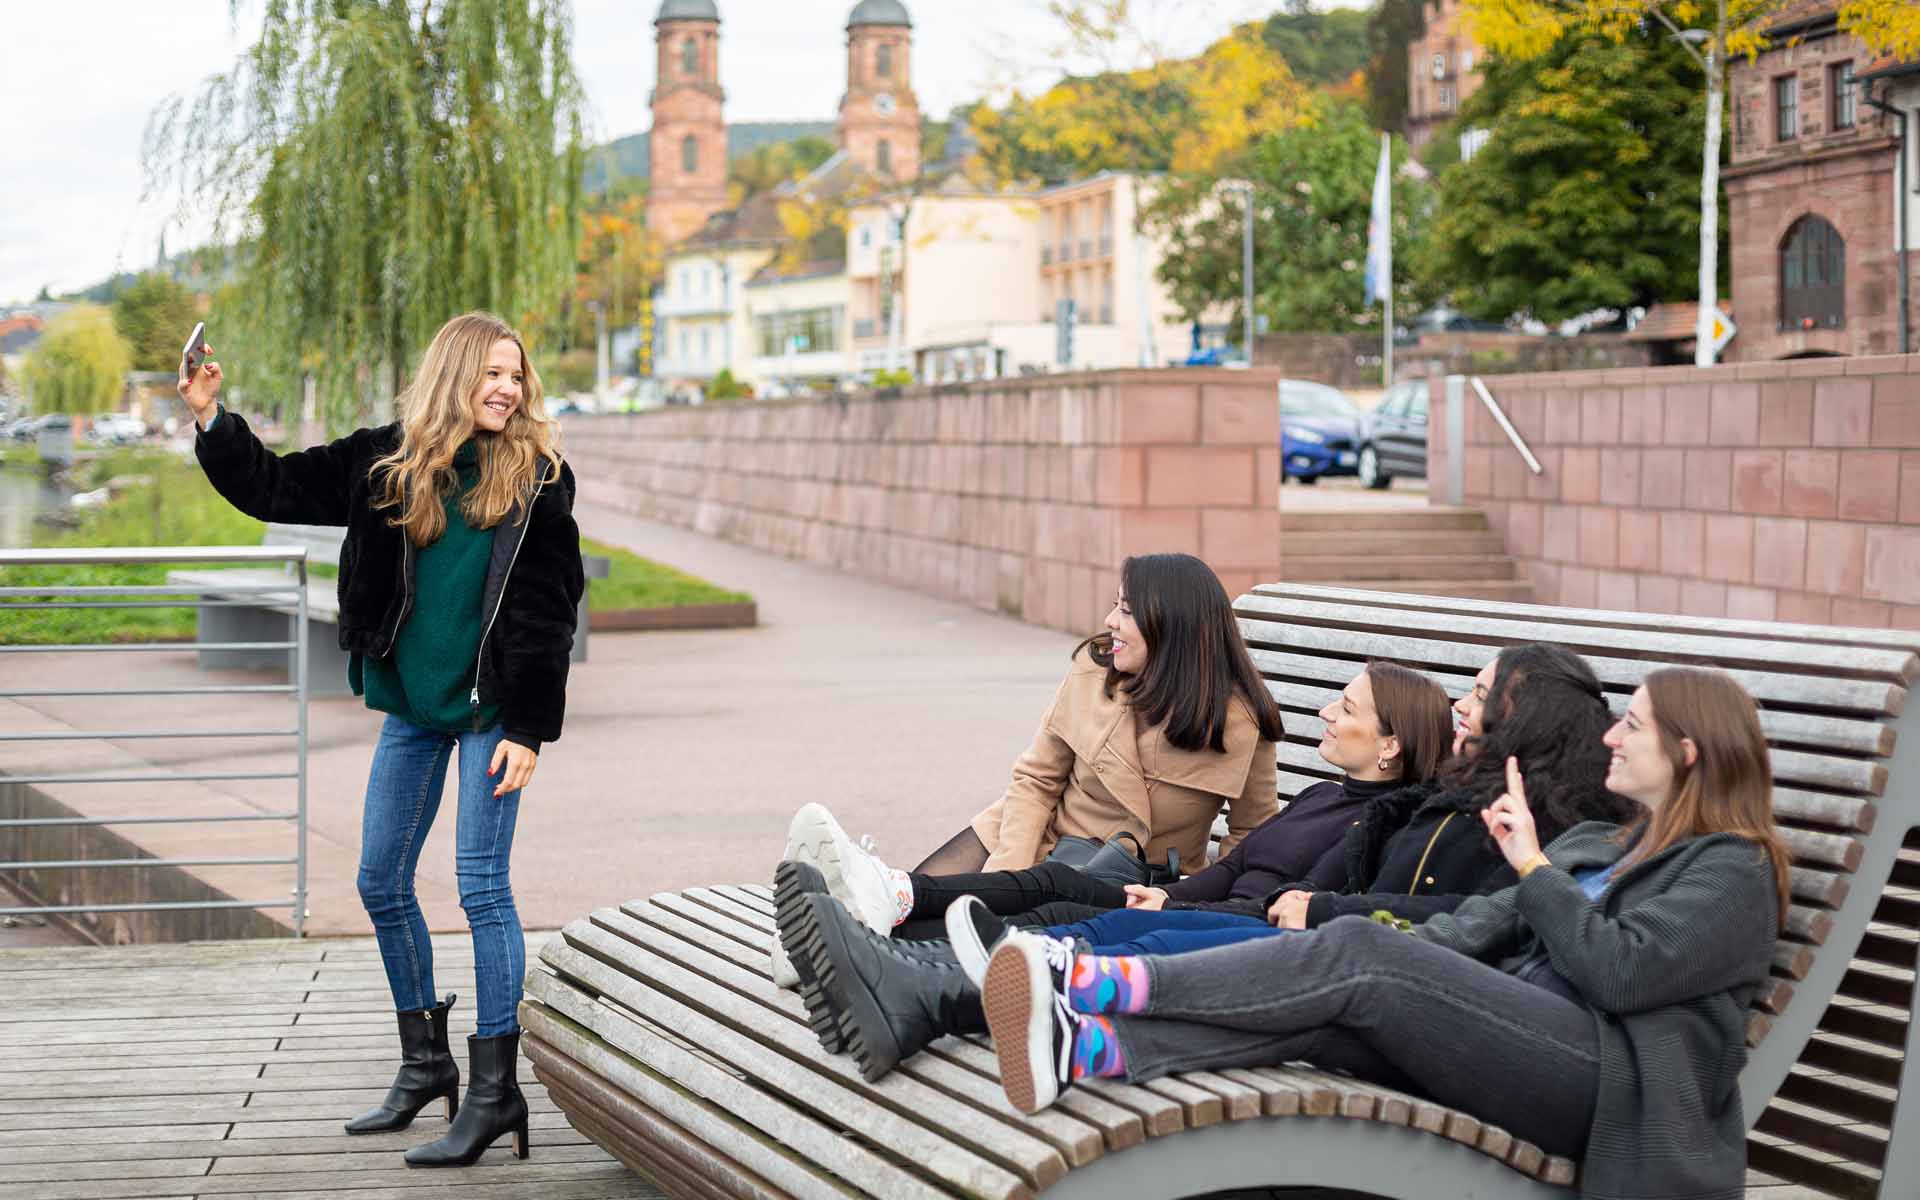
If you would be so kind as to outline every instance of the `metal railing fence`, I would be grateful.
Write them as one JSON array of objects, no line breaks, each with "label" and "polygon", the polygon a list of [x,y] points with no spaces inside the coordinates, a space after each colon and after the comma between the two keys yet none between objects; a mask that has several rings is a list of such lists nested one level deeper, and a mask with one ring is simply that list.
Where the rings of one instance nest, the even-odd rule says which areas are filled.
[{"label": "metal railing fence", "polygon": [[[294,825],[295,849],[291,857],[264,856],[72,859],[0,861],[0,872],[106,868],[292,866],[295,880],[290,898],[102,903],[0,907],[0,917],[88,913],[291,908],[294,937],[303,936],[307,910],[308,669],[307,547],[264,546],[0,550],[0,699],[123,698],[139,696],[289,695],[295,704],[293,726],[271,728],[51,730],[0,733],[0,742],[132,741],[158,739],[292,738],[295,745],[293,770],[10,774],[0,771],[0,783],[27,785],[123,784],[292,780],[295,790],[294,810],[210,816],[183,814],[93,817],[20,817],[0,819],[0,829],[195,824],[283,821]],[[86,644],[30,644],[7,641],[7,628],[17,612],[40,610],[184,608],[200,609],[222,607],[267,607],[291,612],[293,637],[285,641],[169,641]],[[288,684],[219,684],[184,686],[18,687],[17,655],[120,652],[287,651],[291,666]],[[199,564],[283,565],[292,569],[283,582],[223,582],[216,597],[200,586],[91,584],[50,586],[9,583],[7,568],[38,566],[103,566],[141,564],[176,566]]]}]

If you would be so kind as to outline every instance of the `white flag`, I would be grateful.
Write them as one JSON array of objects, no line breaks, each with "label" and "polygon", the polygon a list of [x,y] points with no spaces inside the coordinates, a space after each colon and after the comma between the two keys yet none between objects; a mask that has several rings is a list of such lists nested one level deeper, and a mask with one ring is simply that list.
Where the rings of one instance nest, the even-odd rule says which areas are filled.
[{"label": "white flag", "polygon": [[1372,195],[1368,234],[1368,248],[1364,275],[1365,303],[1370,305],[1387,296],[1391,288],[1392,268],[1391,220],[1390,136],[1383,132],[1381,150]]}]

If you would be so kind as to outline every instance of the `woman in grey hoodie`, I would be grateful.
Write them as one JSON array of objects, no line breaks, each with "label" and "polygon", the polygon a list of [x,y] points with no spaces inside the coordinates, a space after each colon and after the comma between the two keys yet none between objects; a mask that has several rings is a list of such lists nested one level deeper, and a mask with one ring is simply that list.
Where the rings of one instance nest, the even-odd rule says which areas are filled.
[{"label": "woman in grey hoodie", "polygon": [[1194,955],[1125,957],[1050,954],[1042,938],[1016,932],[1001,941],[988,964],[983,998],[1009,1100],[1026,1113],[1047,1106],[1076,1079],[1101,1075],[1139,1081],[1178,1071],[1303,1061],[1426,1095],[1496,1123],[1556,1154],[1583,1158],[1579,1190],[1591,1200],[1736,1199],[1743,1189],[1745,1129],[1738,1088],[1748,1005],[1767,972],[1788,896],[1788,856],[1771,819],[1769,757],[1752,699],[1724,672],[1682,668],[1653,671],[1604,739],[1612,752],[1607,787],[1642,807],[1632,824],[1582,823],[1541,849],[1517,764],[1511,764],[1509,789],[1481,814],[1521,881],[1428,921],[1408,935],[1362,917],[1342,917],[1305,936],[1264,939]]}]

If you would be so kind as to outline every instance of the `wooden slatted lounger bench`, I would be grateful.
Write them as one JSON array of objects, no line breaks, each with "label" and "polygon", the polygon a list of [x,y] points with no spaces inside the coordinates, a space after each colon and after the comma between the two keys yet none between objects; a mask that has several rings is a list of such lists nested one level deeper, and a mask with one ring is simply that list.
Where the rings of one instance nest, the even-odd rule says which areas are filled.
[{"label": "wooden slatted lounger bench", "polygon": [[[534,1070],[576,1128],[677,1195],[708,1197],[1169,1197],[1260,1186],[1331,1186],[1395,1197],[1568,1197],[1579,1167],[1456,1110],[1349,1078],[1304,1068],[1195,1072],[1146,1083],[1075,1086],[1051,1109],[1024,1119],[1004,1102],[986,1039],[947,1037],[873,1085],[861,1081],[851,1059],[821,1052],[797,997],[770,984],[773,904],[764,886],[712,886],[632,901],[571,922],[531,968],[521,1017]],[[1593,663],[1617,711],[1648,670],[1673,663],[1727,668],[1761,701],[1775,772],[1774,806],[1794,855],[1792,914],[1749,1021],[1750,1062],[1741,1079],[1754,1169],[1842,1197],[1903,1197],[1920,1177],[1920,1085],[1906,1089],[1916,945],[1920,943],[1920,735],[1904,705],[1920,663],[1920,634],[1624,614],[1299,586],[1266,586],[1235,603],[1254,655],[1294,734],[1279,750],[1281,800],[1332,774],[1308,735],[1316,713],[1368,658],[1387,658],[1430,671],[1457,697],[1500,646],[1541,639],[1568,645]]]}]

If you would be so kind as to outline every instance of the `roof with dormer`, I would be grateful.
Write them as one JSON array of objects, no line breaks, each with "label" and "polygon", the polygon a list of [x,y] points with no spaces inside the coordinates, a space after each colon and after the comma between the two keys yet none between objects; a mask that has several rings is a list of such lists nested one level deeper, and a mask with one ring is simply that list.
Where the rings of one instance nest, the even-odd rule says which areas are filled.
[{"label": "roof with dormer", "polygon": [[860,0],[851,13],[848,22],[849,29],[859,26],[900,26],[911,27],[912,23],[909,12],[900,0]]},{"label": "roof with dormer", "polygon": [[675,20],[706,20],[718,22],[721,18],[714,0],[663,0],[655,24]]}]

